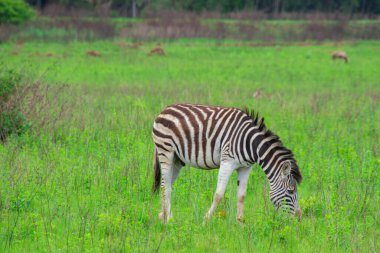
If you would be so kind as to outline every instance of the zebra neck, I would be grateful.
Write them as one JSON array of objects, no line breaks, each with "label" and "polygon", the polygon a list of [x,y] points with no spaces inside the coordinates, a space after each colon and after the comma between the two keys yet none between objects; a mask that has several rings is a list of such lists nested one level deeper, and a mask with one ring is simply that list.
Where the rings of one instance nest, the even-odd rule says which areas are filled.
[{"label": "zebra neck", "polygon": [[289,161],[293,161],[294,159],[291,152],[287,149],[282,146],[280,146],[280,147],[269,152],[270,155],[263,157],[259,160],[259,164],[262,168],[268,179],[271,183],[277,180],[280,175],[281,169],[282,166],[284,162]]},{"label": "zebra neck", "polygon": [[279,168],[283,161],[288,159],[291,157],[291,153],[284,147],[278,136],[267,130],[262,131],[253,126],[249,134],[250,137],[249,144],[247,143],[250,147],[246,149],[250,152],[250,159],[254,162],[258,163],[265,173],[267,175],[268,179],[272,179],[274,175],[279,173],[273,173],[279,170]]}]

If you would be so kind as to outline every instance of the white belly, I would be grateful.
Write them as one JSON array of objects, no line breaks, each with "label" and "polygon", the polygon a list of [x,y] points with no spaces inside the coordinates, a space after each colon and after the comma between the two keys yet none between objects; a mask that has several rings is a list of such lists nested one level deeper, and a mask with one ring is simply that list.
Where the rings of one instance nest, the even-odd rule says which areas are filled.
[{"label": "white belly", "polygon": [[211,157],[211,153],[206,154],[205,158],[203,152],[199,152],[198,156],[196,157],[199,159],[195,159],[195,155],[189,160],[177,154],[178,156],[184,163],[196,168],[203,169],[215,169],[219,168],[220,164],[220,152],[213,152],[216,153],[212,156]]}]

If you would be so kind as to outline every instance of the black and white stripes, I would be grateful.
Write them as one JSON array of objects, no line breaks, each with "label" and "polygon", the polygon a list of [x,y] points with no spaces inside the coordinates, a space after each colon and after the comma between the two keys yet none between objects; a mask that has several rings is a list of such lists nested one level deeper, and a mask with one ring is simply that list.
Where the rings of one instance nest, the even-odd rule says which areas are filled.
[{"label": "black and white stripes", "polygon": [[[237,169],[239,182],[238,191],[238,219],[242,218],[243,201],[245,194],[249,173],[253,164],[258,163],[263,169],[269,180],[271,188],[271,199],[277,207],[287,205],[292,213],[299,212],[296,196],[296,183],[301,181],[302,177],[291,151],[283,146],[278,136],[266,129],[263,119],[259,119],[258,115],[245,110],[233,108],[186,104],[177,104],[168,107],[155,119],[153,127],[153,136],[158,160],[155,167],[156,173],[156,180],[159,180],[159,174],[162,173],[161,185],[163,189],[162,211],[160,217],[166,221],[170,216],[170,198],[171,186],[178,175],[180,169],[184,164],[203,169],[209,169],[220,168],[218,179],[218,184],[213,204],[205,217],[210,217],[224,193],[227,182],[232,172]],[[156,182],[156,190],[160,183]]]}]

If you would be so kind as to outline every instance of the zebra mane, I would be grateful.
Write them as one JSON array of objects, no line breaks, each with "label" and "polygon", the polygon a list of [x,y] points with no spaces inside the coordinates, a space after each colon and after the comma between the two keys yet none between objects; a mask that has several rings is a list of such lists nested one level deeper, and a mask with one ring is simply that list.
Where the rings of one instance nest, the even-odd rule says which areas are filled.
[{"label": "zebra mane", "polygon": [[251,111],[248,107],[244,107],[243,106],[242,111],[246,114],[252,119],[254,124],[257,126],[259,126],[259,130],[261,131],[266,130],[266,132],[270,132],[270,129],[269,131],[264,123],[264,118],[259,116],[258,112],[256,112],[252,109]]},{"label": "zebra mane", "polygon": [[281,144],[280,150],[281,149],[286,151],[286,155],[291,161],[291,174],[296,182],[300,184],[302,180],[302,176],[293,153],[292,152],[292,151],[283,146],[279,136],[274,133],[267,128],[264,122],[264,118],[259,116],[259,113],[254,111],[253,109],[249,109],[248,107],[244,107],[243,106],[242,111],[246,114],[252,119],[254,124],[257,126],[259,126],[259,130],[265,132],[264,137],[275,136],[275,140],[279,141]]}]

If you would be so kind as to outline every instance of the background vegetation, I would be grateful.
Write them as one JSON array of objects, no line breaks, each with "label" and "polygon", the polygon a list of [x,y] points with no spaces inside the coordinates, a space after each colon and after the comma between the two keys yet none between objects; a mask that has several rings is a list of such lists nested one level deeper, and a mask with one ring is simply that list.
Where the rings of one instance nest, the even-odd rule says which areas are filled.
[{"label": "background vegetation", "polygon": [[18,24],[26,21],[32,18],[34,14],[34,13],[33,9],[29,6],[22,0],[4,0],[0,1],[0,24],[5,23]]},{"label": "background vegetation", "polygon": [[[379,252],[379,238],[380,96],[379,24],[377,20],[292,20],[237,18],[223,16],[205,17],[201,14],[168,12],[167,16],[147,16],[139,19],[84,17],[79,18],[42,16],[18,26],[7,25],[0,28],[0,92],[14,86],[17,99],[0,97],[0,106],[15,101],[28,127],[21,133],[11,133],[0,148],[0,252],[54,252],[65,251],[110,252],[282,252]],[[152,121],[165,106],[179,102],[187,102],[253,108],[263,115],[269,128],[280,136],[287,147],[292,149],[299,163],[304,179],[299,188],[300,204],[304,214],[301,221],[279,215],[269,201],[269,187],[264,173],[255,165],[249,182],[245,213],[245,224],[236,224],[236,174],[230,181],[226,195],[212,220],[205,223],[202,218],[212,202],[218,171],[203,171],[185,166],[175,184],[172,198],[173,218],[166,227],[158,221],[159,198],[150,193],[153,176],[153,144],[151,136]],[[330,52],[344,50],[349,58],[349,63],[331,60]],[[150,53],[159,47],[164,55]],[[5,111],[1,106],[0,116]]]},{"label": "background vegetation", "polygon": [[26,0],[31,4],[43,10],[51,6],[63,5],[68,9],[72,8],[93,9],[101,10],[110,9],[122,15],[127,15],[135,17],[142,14],[147,11],[180,10],[184,11],[207,12],[219,12],[226,13],[246,11],[250,12],[254,11],[277,15],[281,13],[304,13],[317,12],[323,15],[323,13],[341,13],[352,14],[357,13],[371,15],[380,13],[380,0],[332,0],[314,1],[310,0],[306,1],[296,0],[254,0],[250,1],[244,0],[184,0],[180,1],[174,0]]}]

